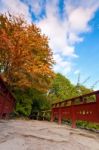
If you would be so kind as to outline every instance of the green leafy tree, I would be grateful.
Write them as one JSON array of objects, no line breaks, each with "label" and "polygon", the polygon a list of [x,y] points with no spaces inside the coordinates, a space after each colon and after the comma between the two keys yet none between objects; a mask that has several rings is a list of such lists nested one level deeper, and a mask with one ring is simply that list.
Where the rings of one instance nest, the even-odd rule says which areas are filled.
[{"label": "green leafy tree", "polygon": [[[59,74],[56,74],[55,78],[52,83],[52,89],[51,87],[49,94],[50,92],[49,97],[50,95],[51,99],[53,99],[53,101],[59,101],[67,99],[71,97],[72,95],[71,96],[71,91],[74,87],[69,80],[70,79],[68,79],[64,76],[62,74],[58,73]],[[73,91],[74,93],[74,90]]]},{"label": "green leafy tree", "polygon": [[22,89],[16,88],[18,89],[14,89],[13,93],[17,100],[16,104],[15,115],[20,116],[27,116],[27,117],[34,112],[37,112],[42,110],[46,110],[51,108],[51,105],[49,101],[48,102],[48,98],[46,94],[46,93],[36,90],[38,89],[30,88]]},{"label": "green leafy tree", "polygon": [[66,78],[66,77],[59,73],[57,74],[56,74],[55,78],[52,83],[52,86],[49,92],[49,99],[53,100],[52,101],[52,103],[56,101],[63,101],[63,100],[75,97],[86,94],[91,92],[91,90],[81,85],[77,86],[73,85],[70,81],[70,80]]},{"label": "green leafy tree", "polygon": [[24,90],[17,88],[19,89],[14,89],[13,93],[14,91],[14,95],[16,98],[16,102],[15,115],[20,116],[29,116],[31,112],[32,108],[32,100],[29,94],[27,94],[27,90],[26,89]]}]

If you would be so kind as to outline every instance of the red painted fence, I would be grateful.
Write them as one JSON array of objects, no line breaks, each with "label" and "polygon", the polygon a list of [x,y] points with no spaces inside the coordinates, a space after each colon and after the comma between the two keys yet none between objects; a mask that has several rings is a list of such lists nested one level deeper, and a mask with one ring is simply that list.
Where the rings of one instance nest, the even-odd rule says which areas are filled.
[{"label": "red painted fence", "polygon": [[15,104],[15,99],[11,93],[7,88],[2,78],[0,76],[0,118],[5,118],[14,110]]},{"label": "red painted fence", "polygon": [[61,102],[55,103],[52,105],[52,108],[51,121],[54,121],[55,117],[56,118],[58,119],[58,123],[61,124],[61,121],[64,119],[68,119],[72,121],[72,127],[75,128],[76,126],[76,121],[80,120],[84,121],[93,122],[99,123],[99,91],[97,91],[81,96],[66,100]]}]

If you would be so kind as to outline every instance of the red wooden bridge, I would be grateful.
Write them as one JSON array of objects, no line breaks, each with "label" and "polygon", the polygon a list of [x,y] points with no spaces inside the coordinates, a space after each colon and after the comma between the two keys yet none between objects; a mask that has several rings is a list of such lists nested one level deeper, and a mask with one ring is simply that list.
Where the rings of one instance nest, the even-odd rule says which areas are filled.
[{"label": "red wooden bridge", "polygon": [[72,121],[72,127],[75,128],[76,126],[76,121],[80,120],[85,121],[99,123],[99,91],[97,91],[81,96],[66,100],[62,101],[63,102],[54,103],[52,106],[51,121],[54,121],[55,118],[59,119],[58,120],[58,122],[60,125],[63,119],[68,119]]},{"label": "red wooden bridge", "polygon": [[6,86],[2,78],[0,76],[0,118],[6,118],[13,110],[15,106],[15,99],[11,93]]}]

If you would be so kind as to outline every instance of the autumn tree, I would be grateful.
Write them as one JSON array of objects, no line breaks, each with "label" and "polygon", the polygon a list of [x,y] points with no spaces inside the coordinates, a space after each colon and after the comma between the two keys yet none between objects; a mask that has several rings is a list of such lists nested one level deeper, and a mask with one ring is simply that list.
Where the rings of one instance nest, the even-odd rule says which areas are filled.
[{"label": "autumn tree", "polygon": [[52,52],[48,44],[48,38],[44,35],[42,35],[40,30],[37,26],[32,23],[33,24],[27,24],[21,17],[17,17],[10,15],[12,14],[6,15],[0,14],[0,71],[4,80],[10,85],[15,87],[17,86],[22,87],[31,86],[34,88],[41,90],[47,90],[50,84],[51,78],[53,78],[54,72],[53,74],[52,68],[54,61],[53,62]]}]

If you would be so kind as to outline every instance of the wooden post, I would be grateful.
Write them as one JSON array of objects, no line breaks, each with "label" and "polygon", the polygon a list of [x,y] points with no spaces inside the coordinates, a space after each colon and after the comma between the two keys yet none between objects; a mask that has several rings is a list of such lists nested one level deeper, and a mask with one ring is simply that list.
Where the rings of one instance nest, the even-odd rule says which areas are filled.
[{"label": "wooden post", "polygon": [[76,117],[75,114],[76,116],[75,111],[75,107],[74,109],[75,105],[74,107],[74,101],[72,101],[71,106],[71,112],[72,124],[72,128],[76,128]]},{"label": "wooden post", "polygon": [[2,103],[1,114],[1,119],[5,118],[3,117],[5,106],[6,102],[5,98],[2,97],[3,101]]},{"label": "wooden post", "polygon": [[51,122],[55,121],[54,120],[54,109],[52,107],[51,114]]},{"label": "wooden post", "polygon": [[45,112],[43,112],[43,121],[45,118]]},{"label": "wooden post", "polygon": [[58,119],[58,124],[61,124],[62,120],[61,109],[61,104],[60,102],[59,106]]},{"label": "wooden post", "polygon": [[99,93],[97,94],[96,95],[96,107],[97,113],[98,123],[99,121]]},{"label": "wooden post", "polygon": [[97,94],[96,95],[96,102],[99,107],[99,93]]},{"label": "wooden post", "polygon": [[37,112],[37,118],[36,118],[38,121],[39,117],[39,112]]}]

